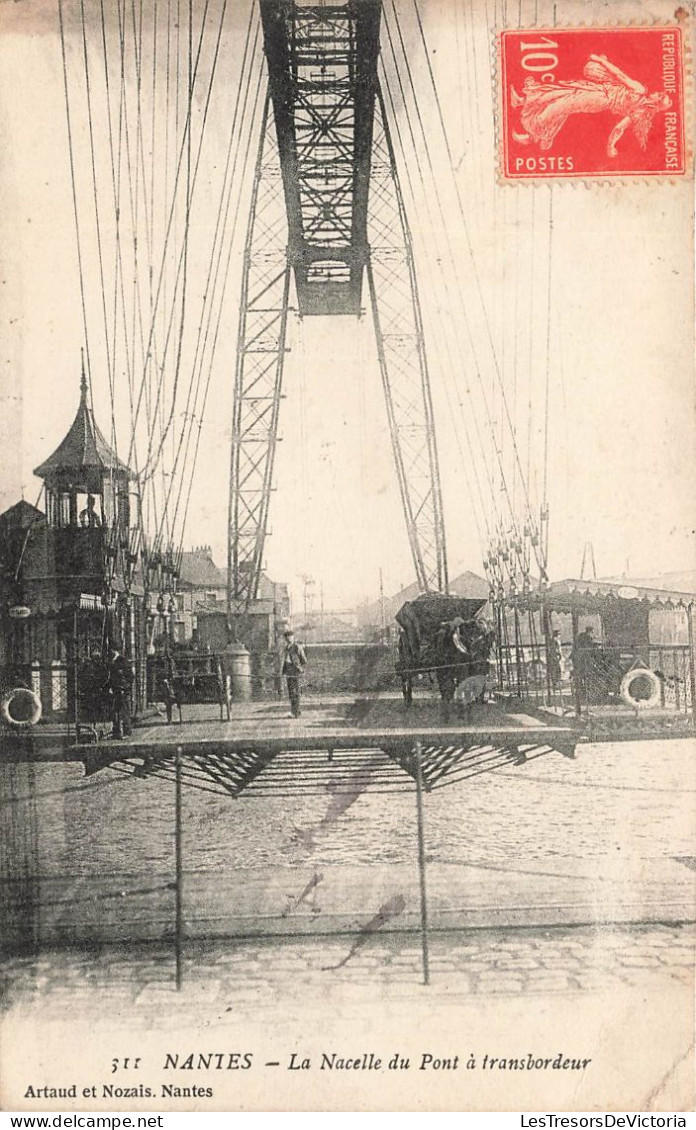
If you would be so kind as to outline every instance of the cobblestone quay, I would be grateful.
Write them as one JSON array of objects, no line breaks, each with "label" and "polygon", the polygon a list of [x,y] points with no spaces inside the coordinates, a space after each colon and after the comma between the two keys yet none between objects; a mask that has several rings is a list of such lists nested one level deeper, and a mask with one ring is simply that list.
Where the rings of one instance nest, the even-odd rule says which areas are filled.
[{"label": "cobblestone quay", "polygon": [[[80,1046],[79,1078],[104,1078],[104,1048],[167,1042],[190,1049],[253,1048],[273,1060],[307,1045],[312,1054],[395,1054],[593,1057],[587,1072],[517,1072],[510,1109],[683,1109],[692,1086],[687,1046],[693,1035],[696,851],[695,745],[678,741],[582,747],[575,762],[553,753],[426,796],[427,870],[434,930],[430,943],[431,985],[423,986],[419,936],[411,928],[417,915],[415,806],[413,793],[387,796],[365,792],[338,814],[326,794],[291,800],[233,799],[184,790],[184,952],[182,989],[175,986],[172,938],[174,919],[173,785],[123,776],[116,768],[85,779],[76,765],[3,765],[3,929],[8,943],[22,939],[26,949],[5,959],[3,1003],[9,1077],[21,1085],[37,1055],[44,1065]],[[363,1079],[335,1082],[315,1099],[319,1109],[412,1109],[401,1103],[430,1103],[428,1109],[496,1109],[505,1073],[498,1066],[467,1075],[464,1060],[444,1098],[441,1073],[418,1070],[416,1098],[405,1098],[405,1080],[388,1073],[366,1100]],[[308,1109],[301,1071],[285,1072],[273,1085],[263,1069],[245,1084],[244,1104],[267,1110],[269,1085],[284,1109]],[[214,1082],[211,1109],[239,1109],[237,1078]],[[40,1070],[40,1083],[63,1079],[66,1072]]]}]

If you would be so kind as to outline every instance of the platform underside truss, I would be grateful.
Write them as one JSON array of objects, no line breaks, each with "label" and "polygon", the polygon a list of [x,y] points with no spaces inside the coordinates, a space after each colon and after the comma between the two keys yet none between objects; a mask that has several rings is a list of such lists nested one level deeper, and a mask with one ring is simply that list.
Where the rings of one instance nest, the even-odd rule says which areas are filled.
[{"label": "platform underside truss", "polygon": [[[198,753],[187,749],[182,755],[183,785],[234,797],[296,797],[319,795],[330,797],[341,809],[364,793],[393,793],[413,791],[417,775],[416,753],[413,747],[402,743],[384,743],[383,748],[320,750],[284,750],[259,747]],[[504,745],[482,741],[421,747],[422,787],[428,792],[498,770],[522,766],[535,758],[559,750],[557,741],[553,746],[519,740]],[[170,747],[166,752],[159,748],[120,758],[96,752],[85,759],[87,773],[108,767],[144,779],[155,778],[174,781],[176,769],[176,751]],[[570,744],[562,753],[573,756]]]}]

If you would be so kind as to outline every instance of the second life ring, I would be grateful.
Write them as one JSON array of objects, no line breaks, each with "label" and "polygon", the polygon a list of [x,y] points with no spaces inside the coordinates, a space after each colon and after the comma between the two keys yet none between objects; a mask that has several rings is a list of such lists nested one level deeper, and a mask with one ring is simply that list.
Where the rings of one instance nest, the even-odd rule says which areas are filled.
[{"label": "second life ring", "polygon": [[33,691],[25,687],[17,687],[5,693],[0,701],[0,716],[6,724],[17,730],[31,728],[39,722],[42,714],[42,708],[40,699]]},{"label": "second life ring", "polygon": [[621,682],[620,689],[621,699],[629,706],[638,710],[652,709],[661,705],[662,697],[662,686],[659,678],[654,671],[646,667],[635,667],[628,671],[624,676]]}]

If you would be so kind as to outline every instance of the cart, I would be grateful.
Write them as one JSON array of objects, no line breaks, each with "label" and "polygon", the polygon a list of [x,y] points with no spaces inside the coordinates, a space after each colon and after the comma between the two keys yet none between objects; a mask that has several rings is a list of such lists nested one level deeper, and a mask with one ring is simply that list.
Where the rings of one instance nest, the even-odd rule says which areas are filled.
[{"label": "cart", "polygon": [[436,593],[426,593],[403,605],[396,616],[399,632],[398,654],[396,671],[400,678],[404,700],[407,707],[412,705],[414,678],[425,675],[436,682],[446,711],[456,696],[461,705],[466,706],[477,700],[482,701],[485,691],[490,651],[494,641],[494,633],[481,615],[487,600],[459,597]]}]

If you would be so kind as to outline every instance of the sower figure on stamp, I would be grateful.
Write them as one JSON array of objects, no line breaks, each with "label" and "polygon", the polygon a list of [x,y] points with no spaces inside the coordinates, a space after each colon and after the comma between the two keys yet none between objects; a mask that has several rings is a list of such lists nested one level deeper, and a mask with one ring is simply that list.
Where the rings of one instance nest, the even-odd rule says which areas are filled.
[{"label": "sower figure on stamp", "polygon": [[603,113],[607,111],[618,120],[611,130],[607,142],[607,155],[615,158],[617,154],[617,145],[627,128],[631,127],[642,149],[646,148],[648,137],[655,117],[671,107],[671,99],[663,92],[649,93],[643,84],[631,78],[605,56],[592,54],[583,68],[583,78],[574,81],[540,82],[533,78],[527,78],[520,94],[513,86],[510,91],[511,106],[521,109],[521,121],[525,132],[513,132],[514,139],[521,144],[537,143],[542,150],[549,150],[556,136],[571,115]]},{"label": "sower figure on stamp", "polygon": [[107,686],[111,709],[111,714],[113,725],[112,737],[118,739],[130,735],[132,731],[130,705],[130,699],[133,676],[130,664],[117,648],[113,647],[110,653],[108,669]]},{"label": "sower figure on stamp", "polygon": [[300,680],[307,663],[305,651],[301,644],[296,642],[293,631],[289,629],[284,633],[285,645],[282,670],[286,680],[291,707],[292,717],[299,717],[301,713],[300,702]]}]

